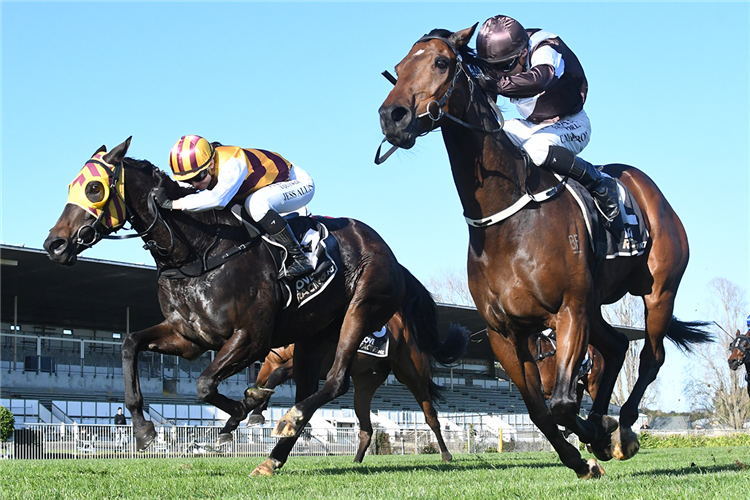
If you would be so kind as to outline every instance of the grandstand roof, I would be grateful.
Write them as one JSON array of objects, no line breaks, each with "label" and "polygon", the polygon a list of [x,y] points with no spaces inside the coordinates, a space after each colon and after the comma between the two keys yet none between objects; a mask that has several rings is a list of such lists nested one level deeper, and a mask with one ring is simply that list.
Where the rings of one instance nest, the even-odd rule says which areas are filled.
[{"label": "grandstand roof", "polygon": [[[77,264],[71,268],[52,263],[44,250],[0,244],[1,320],[13,324],[17,296],[17,322],[22,325],[45,325],[126,332],[126,321],[129,316],[129,331],[136,331],[159,323],[164,320],[157,298],[156,267],[80,257]],[[446,304],[439,304],[439,327],[442,334],[447,332],[451,324],[461,324],[473,333],[467,358],[494,360],[487,337],[484,323],[474,307]],[[644,338],[641,330],[616,327],[631,339]]]}]

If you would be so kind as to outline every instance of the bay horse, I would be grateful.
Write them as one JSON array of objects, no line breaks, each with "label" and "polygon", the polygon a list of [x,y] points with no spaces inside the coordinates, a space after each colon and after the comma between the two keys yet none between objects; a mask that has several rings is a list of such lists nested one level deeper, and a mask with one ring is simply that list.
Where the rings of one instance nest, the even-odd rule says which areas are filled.
[{"label": "bay horse", "polygon": [[[456,325],[451,325],[448,337],[441,345],[435,346],[423,341],[421,335],[411,331],[400,312],[394,315],[386,324],[389,346],[387,357],[380,357],[358,352],[352,363],[351,374],[354,390],[354,409],[360,424],[360,439],[354,462],[361,463],[371,442],[373,431],[370,415],[371,403],[376,390],[382,385],[391,372],[410,390],[425,415],[426,421],[436,437],[443,462],[450,462],[452,457],[442,437],[437,412],[434,406],[435,401],[440,398],[440,387],[431,380],[431,367],[434,361],[446,366],[458,360],[465,352],[468,341],[468,331]],[[293,377],[295,345],[293,344],[280,349],[274,349],[267,355],[253,387],[272,389]],[[262,414],[268,404],[268,399],[254,410],[248,420],[248,425],[264,423],[265,419]],[[325,376],[333,360],[333,351],[327,351],[321,363],[321,378]],[[433,304],[435,315],[437,311]]]},{"label": "bay horse", "polygon": [[[630,427],[637,420],[639,403],[664,362],[664,336],[682,348],[711,339],[702,322],[682,322],[673,317],[675,294],[687,265],[689,252],[687,237],[681,221],[653,181],[640,170],[621,164],[607,165],[603,170],[629,187],[642,210],[651,239],[641,255],[597,262],[580,208],[554,174],[529,166],[523,152],[513,145],[501,128],[502,116],[492,98],[485,95],[474,75],[482,65],[468,45],[477,25],[460,31],[434,30],[418,40],[396,68],[397,77],[389,77],[394,87],[379,109],[381,128],[388,143],[409,150],[420,136],[440,127],[448,154],[454,181],[469,227],[468,276],[470,292],[487,326],[492,349],[523,397],[532,420],[552,444],[564,464],[583,478],[599,477],[604,471],[595,459],[584,460],[578,450],[564,439],[557,424],[573,430],[584,443],[589,443],[597,459],[630,458],[639,450],[638,438]],[[618,300],[627,292],[644,298],[646,343],[641,353],[638,380],[621,411],[619,423],[606,414],[616,378],[625,358],[629,340],[602,319],[601,306]],[[604,359],[604,373],[588,419],[577,417],[576,393],[577,374],[589,342],[600,351]],[[545,402],[539,370],[529,350],[528,336],[551,327],[557,334],[557,374],[548,408]]]},{"label": "bay horse", "polygon": [[748,395],[750,396],[750,326],[745,334],[741,334],[739,329],[737,330],[735,339],[733,341],[730,345],[731,352],[728,361],[730,369],[734,371],[738,370],[740,366],[744,364],[746,371],[745,379],[747,384]]},{"label": "bay horse", "polygon": [[[428,291],[397,261],[389,247],[375,231],[358,220],[343,218],[317,218],[338,243],[329,249],[338,269],[331,282],[311,304],[287,308],[277,276],[277,264],[259,237],[251,239],[231,212],[215,210],[194,214],[157,208],[151,191],[162,186],[172,200],[195,191],[181,186],[149,162],[126,157],[131,137],[108,153],[102,145],[69,187],[69,200],[43,245],[52,261],[64,265],[75,265],[78,254],[106,237],[141,236],[156,263],[158,274],[158,296],[165,322],[131,334],[123,341],[122,354],[126,406],[131,413],[137,448],[144,451],[156,437],[153,423],[145,419],[137,366],[139,352],[146,350],[193,360],[209,349],[217,354],[197,380],[198,397],[231,415],[220,434],[219,444],[231,441],[231,433],[262,400],[265,391],[248,388],[242,401],[231,400],[217,391],[220,382],[266,356],[270,349],[295,342],[304,354],[296,360],[297,403],[277,424],[272,435],[281,438],[268,457],[251,475],[270,475],[284,464],[297,438],[317,408],[348,391],[348,369],[363,336],[381,328],[398,309],[416,332],[424,325],[419,301],[432,299]],[[318,391],[318,348],[325,342],[336,344],[334,361],[322,387]],[[168,270],[194,269],[198,264],[198,272],[180,279],[170,279]],[[127,221],[138,234],[114,235]],[[220,258],[224,265],[208,266]]]}]

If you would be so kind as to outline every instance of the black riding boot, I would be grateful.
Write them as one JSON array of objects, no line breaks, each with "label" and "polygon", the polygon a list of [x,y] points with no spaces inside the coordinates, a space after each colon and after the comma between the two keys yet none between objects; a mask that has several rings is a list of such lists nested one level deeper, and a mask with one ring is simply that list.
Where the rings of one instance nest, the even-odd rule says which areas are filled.
[{"label": "black riding boot", "polygon": [[[612,222],[618,220],[620,208],[617,182],[609,176],[604,176],[590,163],[575,155],[566,148],[559,146],[550,146],[548,155],[542,167],[563,176],[568,176],[580,182],[591,194],[597,206],[604,216],[608,228],[612,227]],[[616,227],[611,228],[614,233],[619,236],[620,225],[616,223]]]},{"label": "black riding boot", "polygon": [[286,273],[278,275],[278,278],[290,277],[294,278],[306,275],[313,271],[313,267],[311,262],[302,250],[299,243],[287,223],[277,212],[271,210],[257,223],[267,232],[269,237],[275,242],[280,244],[286,248],[288,260],[291,258],[291,262],[286,267]]}]

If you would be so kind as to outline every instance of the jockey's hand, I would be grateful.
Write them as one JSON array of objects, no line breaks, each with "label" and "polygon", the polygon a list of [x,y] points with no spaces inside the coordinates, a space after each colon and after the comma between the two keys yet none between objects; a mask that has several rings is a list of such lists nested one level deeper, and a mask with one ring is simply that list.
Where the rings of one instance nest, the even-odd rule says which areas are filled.
[{"label": "jockey's hand", "polygon": [[168,210],[172,210],[172,201],[167,196],[165,188],[161,187],[156,187],[152,192],[155,200],[158,205],[163,208]]}]

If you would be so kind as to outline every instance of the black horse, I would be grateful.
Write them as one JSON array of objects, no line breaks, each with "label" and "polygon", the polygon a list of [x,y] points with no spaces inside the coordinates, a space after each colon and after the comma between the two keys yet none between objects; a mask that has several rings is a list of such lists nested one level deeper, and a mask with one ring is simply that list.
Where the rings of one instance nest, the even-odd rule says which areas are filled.
[{"label": "black horse", "polygon": [[745,334],[741,334],[739,330],[737,330],[735,339],[733,341],[730,345],[730,355],[728,359],[728,363],[731,370],[736,371],[744,364],[746,371],[745,379],[747,383],[747,389],[749,397],[750,395],[750,326]]},{"label": "black horse", "polygon": [[[247,389],[243,402],[230,399],[217,391],[220,382],[266,356],[271,348],[295,343],[304,355],[294,360],[298,402],[278,423],[273,434],[281,438],[267,459],[253,471],[253,475],[270,475],[284,464],[301,430],[319,407],[348,391],[350,364],[364,335],[381,329],[398,310],[413,329],[421,330],[426,318],[415,306],[414,296],[432,301],[428,291],[396,260],[390,248],[374,230],[357,220],[341,218],[314,219],[328,229],[338,246],[330,254],[338,269],[332,280],[314,301],[299,307],[285,307],[287,303],[277,276],[278,266],[260,238],[250,239],[246,231],[229,211],[210,211],[196,214],[156,209],[151,193],[154,188],[163,186],[172,200],[190,193],[149,162],[125,157],[131,138],[107,153],[103,145],[72,183],[67,205],[43,245],[52,260],[63,265],[74,265],[78,254],[122,227],[126,218],[149,248],[159,270],[158,295],[165,322],[131,334],[123,342],[122,351],[126,406],[131,412],[138,450],[146,449],[156,436],[152,422],[145,420],[137,367],[138,352],[147,350],[194,360],[209,349],[217,354],[197,381],[198,397],[231,415],[220,435],[220,442],[231,441],[231,433],[264,398],[263,389]],[[336,356],[323,386],[318,391],[320,348],[330,342],[336,344]],[[193,269],[203,269],[192,277],[168,278],[169,270]],[[216,268],[208,264],[234,254]]]}]

